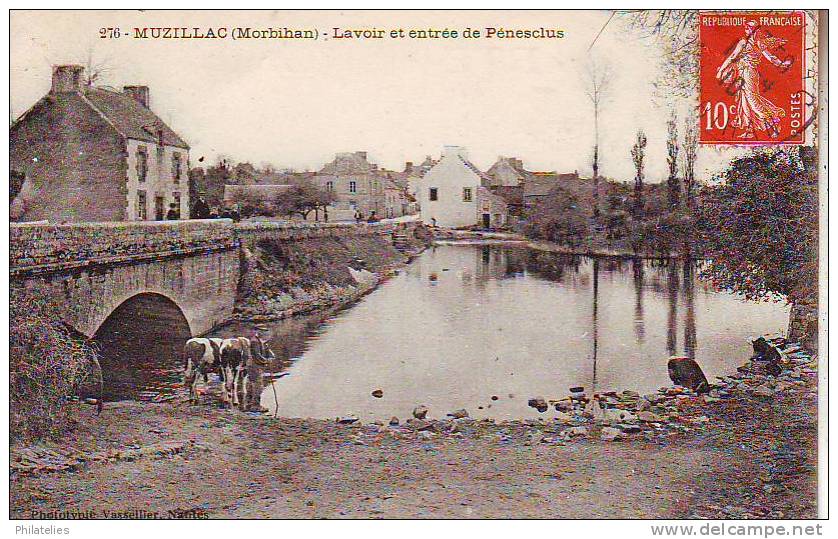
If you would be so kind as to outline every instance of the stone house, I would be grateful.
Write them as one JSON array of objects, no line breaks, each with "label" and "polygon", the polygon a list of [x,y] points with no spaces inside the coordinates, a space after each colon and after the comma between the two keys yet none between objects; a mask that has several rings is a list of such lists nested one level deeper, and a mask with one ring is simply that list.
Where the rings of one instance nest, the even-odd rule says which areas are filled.
[{"label": "stone house", "polygon": [[189,218],[188,184],[189,145],[150,109],[150,94],[148,86],[125,86],[123,92],[85,85],[83,67],[75,65],[54,66],[50,91],[10,126],[10,169],[22,179],[21,188],[9,207],[12,221],[47,220],[57,222],[164,220],[171,206],[179,211],[179,218]]},{"label": "stone house", "polygon": [[332,220],[353,220],[356,211],[360,211],[366,218],[374,211],[378,217],[384,217],[386,209],[386,201],[384,185],[385,180],[377,165],[369,162],[367,158],[367,152],[362,151],[337,153],[333,160],[325,165],[313,176],[312,181],[320,187],[333,192],[337,199],[330,213]]},{"label": "stone house", "polygon": [[423,222],[443,227],[456,228],[479,226],[485,228],[497,228],[507,226],[507,210],[505,201],[487,188],[490,179],[468,160],[465,149],[457,146],[445,146],[440,160],[424,175],[418,193],[421,218]]},{"label": "stone house", "polygon": [[526,179],[532,174],[529,171],[525,170],[521,159],[510,157],[499,156],[496,162],[487,170],[486,174],[489,178],[489,183],[488,187],[515,187],[523,184]]},{"label": "stone house", "polygon": [[384,179],[384,185],[385,207],[385,214],[381,217],[392,218],[399,217],[410,213],[411,207],[407,195],[406,190],[399,185],[393,179]]}]

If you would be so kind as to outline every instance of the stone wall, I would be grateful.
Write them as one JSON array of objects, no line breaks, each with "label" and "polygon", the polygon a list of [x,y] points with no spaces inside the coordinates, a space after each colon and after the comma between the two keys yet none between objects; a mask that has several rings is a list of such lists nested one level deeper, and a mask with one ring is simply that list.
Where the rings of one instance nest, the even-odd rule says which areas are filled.
[{"label": "stone wall", "polygon": [[236,247],[232,223],[228,221],[197,220],[176,222],[130,222],[62,224],[11,224],[10,229],[10,268],[13,276],[18,272],[54,270],[97,262],[114,263],[136,259],[147,259],[165,255],[193,253],[203,250],[217,250]]},{"label": "stone wall", "polygon": [[817,305],[800,304],[796,304],[792,306],[790,314],[789,328],[787,333],[789,341],[795,341],[800,342],[806,349],[817,354],[818,350],[819,331],[818,310]]},{"label": "stone wall", "polygon": [[117,221],[125,219],[127,203],[127,169],[125,161],[125,144],[117,132],[98,115],[77,93],[47,95],[10,129],[10,169],[25,174],[25,179],[21,191],[10,206],[10,216],[13,221],[27,221],[48,220],[56,222]]},{"label": "stone wall", "polygon": [[298,241],[315,238],[390,235],[397,226],[413,229],[416,223],[397,225],[390,223],[365,224],[248,222],[235,224],[228,220],[189,220],[174,222],[128,222],[53,224],[10,224],[10,263],[12,274],[28,271],[56,269],[95,262],[112,263],[134,259],[147,259],[167,255],[195,254],[204,250],[209,251],[235,248],[241,243],[252,245],[263,239],[273,239],[283,241]]},{"label": "stone wall", "polygon": [[378,250],[393,251],[391,235],[395,228],[413,229],[414,223],[400,225],[388,224],[233,223],[228,220],[192,220],[175,222],[132,222],[49,225],[13,224],[10,228],[10,276],[14,285],[57,298],[65,304],[67,321],[79,331],[90,337],[119,305],[138,294],[160,295],[175,303],[182,311],[195,335],[203,333],[232,317],[235,306],[240,298],[245,253],[266,241],[280,246],[295,257],[321,257],[329,255],[322,245],[339,242],[347,252]]}]

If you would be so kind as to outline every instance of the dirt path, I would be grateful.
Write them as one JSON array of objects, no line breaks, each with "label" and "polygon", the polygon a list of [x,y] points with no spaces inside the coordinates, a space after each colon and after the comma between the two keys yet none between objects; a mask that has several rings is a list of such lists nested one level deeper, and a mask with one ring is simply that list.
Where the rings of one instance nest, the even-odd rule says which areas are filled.
[{"label": "dirt path", "polygon": [[[124,403],[110,406],[98,419],[85,409],[77,429],[53,449],[72,447],[84,454],[111,455],[100,462],[84,463],[75,470],[11,475],[11,515],[26,518],[42,516],[32,511],[92,511],[97,518],[112,516],[105,513],[144,510],[159,516],[240,517],[392,518],[396,517],[669,518],[705,517],[726,518],[759,517],[815,518],[816,514],[816,399],[814,375],[809,377],[766,400],[736,389],[730,398],[706,404],[697,397],[680,398],[685,424],[701,426],[662,434],[649,429],[614,441],[600,440],[600,426],[592,425],[588,434],[565,442],[556,437],[568,425],[550,421],[496,423],[469,420],[417,423],[411,426],[342,425],[326,421],[260,418],[203,405]],[[154,451],[162,445],[172,451]]]}]

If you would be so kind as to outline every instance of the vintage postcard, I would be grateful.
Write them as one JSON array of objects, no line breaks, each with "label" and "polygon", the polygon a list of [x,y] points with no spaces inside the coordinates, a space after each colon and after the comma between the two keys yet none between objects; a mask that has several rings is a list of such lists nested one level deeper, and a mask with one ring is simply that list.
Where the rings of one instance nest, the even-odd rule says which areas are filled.
[{"label": "vintage postcard", "polygon": [[555,519],[567,533],[585,533],[584,520],[601,520],[602,532],[633,536],[822,535],[827,515],[826,351],[827,12],[789,5],[787,9],[377,10],[10,10],[9,15],[9,514],[18,535],[136,536],[161,532],[159,520],[394,519]]}]

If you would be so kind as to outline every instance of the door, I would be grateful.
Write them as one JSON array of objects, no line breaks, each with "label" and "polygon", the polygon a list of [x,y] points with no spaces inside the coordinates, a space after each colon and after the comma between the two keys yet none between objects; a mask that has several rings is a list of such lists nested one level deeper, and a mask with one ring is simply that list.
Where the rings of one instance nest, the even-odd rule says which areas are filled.
[{"label": "door", "polygon": [[164,220],[164,197],[160,196],[155,196],[155,220]]},{"label": "door", "polygon": [[489,229],[491,225],[490,220],[490,214],[487,213],[483,213],[482,216],[483,228]]}]

